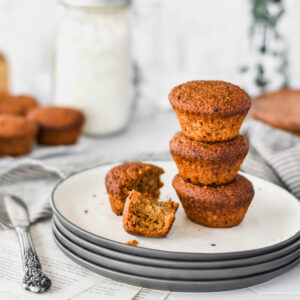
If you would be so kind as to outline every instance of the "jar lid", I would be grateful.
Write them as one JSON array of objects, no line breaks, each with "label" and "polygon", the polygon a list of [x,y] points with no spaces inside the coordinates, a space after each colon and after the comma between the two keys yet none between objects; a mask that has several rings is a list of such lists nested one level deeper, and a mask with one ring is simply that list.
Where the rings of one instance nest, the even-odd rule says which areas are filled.
[{"label": "jar lid", "polygon": [[89,7],[106,6],[122,6],[129,5],[131,2],[131,0],[60,0],[61,3],[73,6]]}]

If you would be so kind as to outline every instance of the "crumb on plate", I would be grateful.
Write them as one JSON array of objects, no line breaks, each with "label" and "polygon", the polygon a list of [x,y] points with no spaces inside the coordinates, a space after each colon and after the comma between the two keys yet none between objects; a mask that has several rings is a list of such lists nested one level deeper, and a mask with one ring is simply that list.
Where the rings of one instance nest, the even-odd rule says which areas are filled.
[{"label": "crumb on plate", "polygon": [[131,240],[126,242],[127,245],[138,246],[139,242],[136,240]]}]

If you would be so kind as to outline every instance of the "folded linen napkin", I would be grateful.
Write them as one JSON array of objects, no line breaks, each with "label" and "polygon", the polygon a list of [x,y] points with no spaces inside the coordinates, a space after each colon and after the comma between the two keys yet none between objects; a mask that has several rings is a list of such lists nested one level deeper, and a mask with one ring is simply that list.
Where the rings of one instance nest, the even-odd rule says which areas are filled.
[{"label": "folded linen napkin", "polygon": [[281,130],[274,128],[259,121],[249,120],[242,129],[242,133],[247,137],[250,147],[249,152],[242,167],[242,170],[249,173],[263,178],[273,182],[283,187],[291,192],[296,197],[300,200],[300,138],[297,136]]},{"label": "folded linen napkin", "polygon": [[[48,217],[52,214],[49,204],[49,198],[53,189],[58,182],[67,176],[75,172],[94,166],[109,162],[118,162],[128,160],[170,159],[171,157],[168,149],[160,153],[140,153],[130,157],[120,157],[104,156],[97,151],[101,145],[101,140],[97,140],[83,137],[77,145],[66,147],[38,147],[31,154],[25,158],[4,158],[0,159],[0,193],[8,192],[19,196],[28,204],[31,221],[35,222],[42,218]],[[250,146],[249,153],[242,167],[243,171],[253,174],[273,182],[286,188],[300,200],[300,138],[283,131],[275,129],[258,121],[250,120],[245,122],[241,133],[247,136]]]},{"label": "folded linen napkin", "polygon": [[1,198],[5,192],[16,195],[23,199],[27,205],[29,210],[30,219],[32,223],[44,218],[51,216],[51,210],[49,202],[53,189],[61,180],[75,172],[105,163],[135,160],[168,159],[169,155],[168,150],[164,153],[138,153],[133,156],[121,156],[116,157],[107,155],[104,158],[103,153],[99,153],[99,147],[101,147],[101,140],[84,137],[83,136],[78,144],[71,146],[45,147],[38,147],[31,153],[25,157],[15,158],[10,157],[4,158],[0,158],[0,215],[1,213]]}]

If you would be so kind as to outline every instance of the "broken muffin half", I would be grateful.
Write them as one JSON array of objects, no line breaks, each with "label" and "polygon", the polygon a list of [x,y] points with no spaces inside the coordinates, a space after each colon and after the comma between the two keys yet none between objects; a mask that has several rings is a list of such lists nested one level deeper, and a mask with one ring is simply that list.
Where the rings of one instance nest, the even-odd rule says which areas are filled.
[{"label": "broken muffin half", "polygon": [[113,168],[106,174],[105,183],[106,189],[108,193],[111,206],[113,212],[117,215],[122,215],[124,207],[125,202],[127,197],[132,190],[135,190],[143,194],[148,195],[154,200],[152,201],[157,201],[159,197],[160,193],[160,189],[163,185],[160,179],[161,174],[165,171],[161,168],[151,164],[147,164],[140,162],[126,162]]},{"label": "broken muffin half", "polygon": [[153,237],[162,238],[166,237],[171,228],[173,223],[175,219],[175,215],[178,208],[179,204],[174,202],[170,199],[164,202],[162,201],[154,201],[150,196],[144,195],[134,190],[131,191],[126,200],[123,215],[123,225],[126,232],[133,235],[137,235],[149,237]]}]

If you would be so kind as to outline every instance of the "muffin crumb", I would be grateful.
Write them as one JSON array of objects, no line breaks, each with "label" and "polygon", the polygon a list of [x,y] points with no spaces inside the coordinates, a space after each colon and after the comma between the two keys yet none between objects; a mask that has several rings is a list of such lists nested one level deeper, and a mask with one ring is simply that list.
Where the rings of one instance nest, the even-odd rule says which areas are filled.
[{"label": "muffin crumb", "polygon": [[134,246],[138,246],[139,242],[138,241],[134,239],[134,240],[127,241],[126,244],[129,245]]}]

